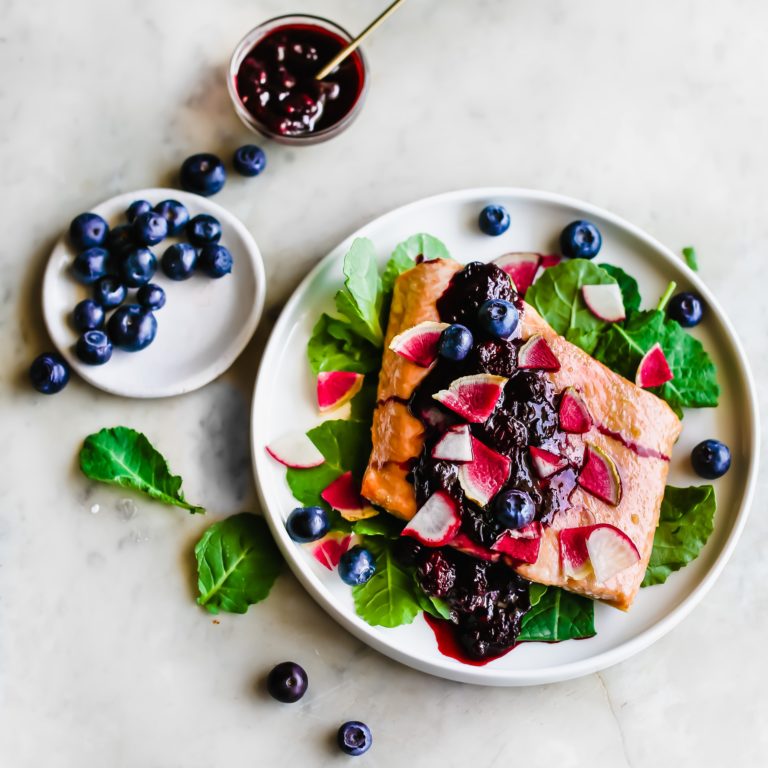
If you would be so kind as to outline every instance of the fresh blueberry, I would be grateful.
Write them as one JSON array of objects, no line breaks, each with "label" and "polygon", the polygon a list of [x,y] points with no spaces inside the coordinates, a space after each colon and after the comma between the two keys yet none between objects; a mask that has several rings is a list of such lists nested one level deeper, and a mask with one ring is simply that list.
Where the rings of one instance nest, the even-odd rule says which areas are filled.
[{"label": "fresh blueberry", "polygon": [[79,339],[76,345],[76,353],[79,359],[83,362],[90,365],[101,365],[107,363],[111,357],[113,348],[112,344],[107,334],[100,330],[91,330],[85,332]]},{"label": "fresh blueberry", "polygon": [[722,442],[712,439],[708,439],[698,444],[693,450],[691,454],[692,465],[696,473],[705,479],[716,479],[722,476],[729,470],[731,463],[731,454],[729,448]]},{"label": "fresh blueberry", "polygon": [[69,231],[70,239],[73,246],[78,250],[82,250],[97,246],[102,246],[106,241],[109,230],[108,224],[101,216],[89,212],[80,214],[72,220]]},{"label": "fresh blueberry", "polygon": [[143,247],[138,247],[128,253],[125,257],[121,267],[121,272],[125,284],[131,287],[137,287],[148,283],[155,274],[157,267],[157,261],[153,252],[147,248]]},{"label": "fresh blueberry", "polygon": [[286,528],[291,540],[302,543],[308,543],[322,538],[329,530],[330,526],[327,514],[323,508],[318,506],[298,507],[290,513],[286,521]]},{"label": "fresh blueberry", "polygon": [[94,298],[104,309],[110,309],[119,306],[125,300],[127,293],[126,285],[118,279],[110,276],[107,276],[99,280],[94,287]]},{"label": "fresh blueberry", "polygon": [[460,361],[466,358],[473,346],[473,337],[471,331],[461,324],[452,324],[442,332],[438,345],[438,353],[444,358],[453,361]]},{"label": "fresh blueberry", "polygon": [[161,267],[166,276],[176,281],[185,280],[191,276],[197,262],[197,252],[193,246],[188,243],[177,243],[169,247],[164,253],[161,259]]},{"label": "fresh blueberry", "polygon": [[140,215],[136,218],[133,224],[134,238],[138,244],[147,246],[157,244],[163,240],[169,233],[169,225],[165,216],[155,211],[151,211]]},{"label": "fresh blueberry", "polygon": [[585,220],[578,220],[571,223],[564,228],[560,236],[560,245],[562,253],[565,257],[591,259],[595,258],[600,250],[602,242],[601,234],[595,225]]},{"label": "fresh blueberry", "polygon": [[222,161],[215,155],[208,152],[189,156],[183,163],[180,172],[180,178],[182,189],[204,196],[211,196],[220,191],[226,182],[226,171]]},{"label": "fresh blueberry", "polygon": [[358,756],[363,754],[369,750],[372,744],[372,735],[368,726],[360,721],[349,721],[342,724],[339,728],[337,735],[337,742],[340,749],[346,754],[352,756]]},{"label": "fresh blueberry", "polygon": [[107,332],[114,345],[126,351],[133,352],[142,350],[152,343],[156,335],[157,329],[157,322],[152,312],[148,311],[139,305],[127,305],[117,309],[110,318],[107,324]]},{"label": "fresh blueberry", "polygon": [[124,257],[127,253],[135,248],[137,244],[134,237],[134,230],[132,225],[120,225],[110,231],[107,241],[107,247],[111,254],[118,259]]},{"label": "fresh blueberry", "polygon": [[189,213],[185,206],[177,200],[169,199],[161,202],[156,205],[154,210],[166,219],[168,226],[168,235],[175,236],[182,232],[190,218]]},{"label": "fresh blueberry", "polygon": [[519,320],[519,312],[513,303],[500,299],[491,299],[482,304],[478,313],[478,319],[484,330],[491,335],[503,339],[511,338],[517,328]]},{"label": "fresh blueberry", "polygon": [[166,294],[162,287],[154,283],[147,283],[139,288],[137,292],[137,299],[139,303],[145,310],[156,311],[162,308],[166,302]]},{"label": "fresh blueberry", "polygon": [[515,530],[523,527],[532,522],[535,516],[535,507],[531,498],[526,492],[514,489],[505,492],[496,497],[493,507],[495,520],[504,528]]},{"label": "fresh blueberry", "polygon": [[238,148],[233,155],[233,165],[236,171],[242,176],[251,177],[259,175],[264,169],[266,165],[266,156],[263,150],[255,145],[245,145]]},{"label": "fresh blueberry", "polygon": [[85,299],[76,305],[73,312],[73,324],[76,330],[82,333],[89,330],[101,329],[104,323],[105,315],[104,309],[101,304],[91,299]]},{"label": "fresh blueberry", "polygon": [[136,200],[130,205],[126,211],[126,218],[129,224],[133,224],[137,217],[151,211],[152,207],[151,203],[145,200]]},{"label": "fresh blueberry", "polygon": [[70,377],[69,365],[58,353],[45,353],[37,357],[30,366],[29,375],[32,386],[39,392],[45,394],[55,394],[62,390],[68,382]]},{"label": "fresh blueberry", "polygon": [[202,247],[200,251],[197,266],[200,270],[212,278],[219,278],[224,276],[232,271],[233,261],[230,251],[225,247],[219,244],[207,244]]},{"label": "fresh blueberry", "polygon": [[341,557],[338,567],[338,572],[341,579],[347,584],[352,586],[362,584],[368,581],[374,574],[376,570],[376,565],[374,557],[370,551],[360,546],[354,546],[345,552]]},{"label": "fresh blueberry", "polygon": [[668,306],[668,313],[669,317],[675,320],[683,327],[692,327],[697,325],[701,322],[703,315],[703,304],[699,296],[692,292],[682,292],[672,297]]},{"label": "fresh blueberry", "polygon": [[276,665],[270,672],[267,678],[267,690],[272,697],[283,703],[293,703],[302,698],[308,688],[308,677],[306,672],[298,663],[288,661]]},{"label": "fresh blueberry", "polygon": [[484,234],[492,236],[498,236],[507,231],[510,225],[510,217],[508,211],[503,206],[497,205],[487,205],[480,213],[478,221],[479,227]]},{"label": "fresh blueberry", "polygon": [[87,285],[93,284],[108,273],[110,266],[110,255],[108,251],[102,247],[94,246],[78,254],[75,258],[72,265],[72,272],[74,277],[80,282]]},{"label": "fresh blueberry", "polygon": [[200,246],[210,243],[218,243],[222,234],[222,230],[220,222],[213,216],[206,214],[199,214],[191,219],[187,227],[187,235],[192,244]]}]

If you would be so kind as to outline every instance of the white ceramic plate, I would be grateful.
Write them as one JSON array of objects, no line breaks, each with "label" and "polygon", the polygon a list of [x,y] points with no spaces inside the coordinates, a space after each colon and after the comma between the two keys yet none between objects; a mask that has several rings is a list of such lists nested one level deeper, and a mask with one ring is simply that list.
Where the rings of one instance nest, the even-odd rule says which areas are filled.
[{"label": "white ceramic plate", "polygon": [[[221,243],[231,251],[234,263],[232,273],[218,280],[195,274],[185,282],[167,279],[159,268],[152,281],[162,286],[167,296],[166,305],[155,313],[158,324],[157,336],[151,345],[140,352],[132,353],[116,349],[108,363],[98,366],[85,365],[76,357],[74,348],[78,335],[71,325],[72,310],[79,301],[92,295],[92,289],[75,281],[68,271],[75,255],[65,234],[51,253],[43,280],[43,307],[46,326],[55,346],[80,376],[94,386],[117,395],[138,398],[156,398],[182,394],[204,386],[225,371],[242,351],[255,331],[263,308],[265,288],[264,266],[258,246],[244,225],[228,211],[200,196],[172,189],[155,188],[122,194],[91,209],[114,226],[125,223],[124,212],[133,200],[145,199],[154,205],[163,200],[174,199],[184,204],[192,216],[204,213],[217,217],[222,226]],[[165,249],[179,238],[171,238],[151,248],[159,259]]]},{"label": "white ceramic plate", "polygon": [[[553,194],[506,188],[463,190],[426,199],[392,211],[365,226],[332,251],[302,282],[282,313],[264,355],[256,385],[252,414],[252,442],[255,470],[267,520],[288,564],[313,597],[345,628],[377,650],[416,669],[458,681],[495,685],[525,685],[560,681],[593,672],[624,659],[648,646],[682,620],[712,585],[731,554],[745,522],[757,472],[759,425],[754,387],[741,346],[712,294],[678,257],[636,227],[601,209]],[[354,236],[371,237],[383,262],[396,244],[416,232],[428,232],[442,239],[458,261],[489,260],[507,251],[558,252],[557,237],[567,222],[586,217],[601,229],[604,244],[598,259],[623,267],[638,279],[646,307],[654,305],[670,280],[676,280],[681,289],[694,289],[703,296],[708,308],[705,321],[692,332],[702,340],[717,364],[722,392],[720,407],[687,411],[683,432],[672,458],[669,483],[683,486],[703,483],[690,469],[689,457],[692,447],[704,438],[716,437],[730,445],[734,459],[729,474],[715,482],[718,501],[715,532],[697,560],[661,585],[641,590],[629,614],[596,603],[596,637],[556,644],[526,643],[483,667],[465,665],[438,652],[435,637],[421,616],[411,625],[390,629],[369,626],[355,614],[349,588],[312,558],[308,550],[289,540],[283,521],[296,504],[287,487],[284,468],[267,456],[264,445],[290,429],[307,429],[320,421],[314,403],[314,378],[306,361],[305,346],[313,325],[321,311],[333,311],[332,297],[342,282],[342,258]],[[479,209],[491,202],[505,205],[513,222],[507,233],[495,238],[482,235],[476,226]]]}]

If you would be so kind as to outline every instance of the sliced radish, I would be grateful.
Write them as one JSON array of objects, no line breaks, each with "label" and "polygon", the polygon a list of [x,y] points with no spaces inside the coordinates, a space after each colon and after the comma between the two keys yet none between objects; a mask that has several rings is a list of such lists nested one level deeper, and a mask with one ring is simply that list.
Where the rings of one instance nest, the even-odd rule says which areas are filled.
[{"label": "sliced radish", "polygon": [[486,561],[495,562],[500,559],[501,553],[493,551],[471,540],[467,535],[459,532],[449,544],[449,545],[462,552]]},{"label": "sliced radish", "polygon": [[636,373],[635,380],[636,385],[642,388],[647,388],[660,386],[674,378],[668,362],[659,343],[655,343],[645,354],[641,360]]},{"label": "sliced radish", "polygon": [[460,529],[461,521],[457,505],[453,499],[444,491],[436,491],[418,511],[403,530],[401,535],[410,536],[427,546],[433,547],[442,546],[452,541]]},{"label": "sliced radish", "polygon": [[578,484],[587,491],[599,499],[612,506],[616,506],[620,503],[622,496],[622,485],[620,476],[615,463],[609,455],[595,445],[585,444],[585,462],[577,479]]},{"label": "sliced radish", "polygon": [[345,371],[330,371],[319,373],[317,377],[317,400],[319,409],[322,413],[339,407],[353,398],[362,388],[364,378],[363,374]]},{"label": "sliced radish", "polygon": [[288,467],[298,469],[308,469],[322,465],[325,460],[323,456],[305,433],[293,432],[279,437],[266,446],[267,453],[278,462]]},{"label": "sliced radish", "polygon": [[529,450],[533,467],[539,478],[547,478],[564,468],[568,463],[567,459],[541,448],[530,446]]},{"label": "sliced radish", "polygon": [[608,284],[582,285],[582,295],[585,303],[594,316],[607,322],[618,322],[625,319],[626,314],[621,291],[617,283]]},{"label": "sliced radish", "polygon": [[560,364],[545,338],[539,334],[533,334],[518,351],[518,368],[523,369],[533,369],[549,371],[558,371],[560,368]]},{"label": "sliced radish", "polygon": [[640,561],[640,554],[632,540],[621,529],[609,524],[598,524],[560,530],[560,555],[565,575],[575,579],[582,579],[592,573],[599,584],[604,582]]},{"label": "sliced radish", "polygon": [[588,432],[592,425],[592,419],[586,404],[581,396],[574,387],[568,387],[562,392],[559,408],[559,420],[561,428],[565,431],[570,433],[581,434]]},{"label": "sliced radish", "polygon": [[470,431],[468,425],[464,424],[452,428],[445,432],[444,434],[432,448],[431,457],[434,459],[455,462],[464,462],[471,461],[473,457]]},{"label": "sliced radish", "polygon": [[541,541],[541,536],[530,538],[521,538],[513,536],[510,531],[505,531],[496,541],[493,545],[492,550],[500,552],[512,560],[531,564],[535,563],[538,559]]},{"label": "sliced radish", "polygon": [[541,265],[542,269],[547,269],[556,266],[561,263],[562,257],[558,254],[541,254]]},{"label": "sliced radish", "polygon": [[458,472],[458,480],[467,497],[481,506],[487,505],[508,480],[511,466],[511,462],[509,458],[491,449],[472,436],[471,441],[473,456],[473,461],[460,465]]},{"label": "sliced radish", "polygon": [[325,567],[329,570],[333,570],[339,563],[342,555],[346,552],[349,547],[352,537],[348,535],[340,538],[331,534],[322,541],[315,545],[312,551],[313,556]]},{"label": "sliced radish", "polygon": [[425,321],[395,336],[390,343],[389,348],[412,363],[422,367],[430,367],[437,358],[438,345],[442,332],[447,328],[449,324],[439,322]]},{"label": "sliced radish", "polygon": [[379,513],[363,499],[360,493],[360,487],[353,477],[351,472],[346,472],[335,480],[321,492],[321,498],[337,511],[348,521],[354,521],[375,516]]},{"label": "sliced radish", "polygon": [[512,538],[521,539],[535,539],[541,537],[543,528],[541,522],[537,521],[534,521],[518,529],[507,529],[506,531]]},{"label": "sliced radish", "polygon": [[489,374],[477,374],[458,378],[453,381],[447,390],[442,390],[434,394],[433,398],[471,423],[484,423],[488,418],[495,408],[501,396],[507,379],[503,377]]},{"label": "sliced radish", "polygon": [[586,530],[589,526],[584,527],[563,529],[559,531],[559,543],[561,567],[564,575],[568,578],[578,580],[586,579],[592,572],[591,564],[586,546]]},{"label": "sliced radish", "polygon": [[527,290],[533,282],[541,262],[541,255],[537,253],[507,253],[495,259],[493,263],[502,269],[512,280],[518,293],[523,297]]}]

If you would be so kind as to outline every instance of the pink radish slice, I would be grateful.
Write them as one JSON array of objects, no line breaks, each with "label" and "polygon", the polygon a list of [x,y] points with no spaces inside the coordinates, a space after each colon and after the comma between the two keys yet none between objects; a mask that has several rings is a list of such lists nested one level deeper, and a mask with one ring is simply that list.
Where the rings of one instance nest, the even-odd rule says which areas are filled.
[{"label": "pink radish slice", "polygon": [[568,579],[582,580],[591,574],[591,565],[589,559],[589,554],[586,547],[586,538],[585,527],[579,528],[571,528],[560,530],[559,535],[560,560],[563,573]]},{"label": "pink radish slice", "polygon": [[571,433],[582,434],[588,432],[592,425],[592,418],[583,399],[574,387],[567,387],[562,394],[559,407],[559,420],[561,428],[565,431]]},{"label": "pink radish slice", "polygon": [[313,556],[325,567],[329,570],[333,570],[337,566],[342,556],[348,549],[351,541],[351,536],[346,536],[341,538],[331,535],[315,545],[312,551]]},{"label": "pink radish slice", "polygon": [[533,467],[539,478],[547,478],[564,468],[569,463],[566,459],[551,452],[537,447],[531,446],[529,450]]},{"label": "pink radish slice", "polygon": [[582,286],[582,295],[585,303],[590,311],[598,318],[607,322],[618,322],[625,319],[626,313],[620,288],[617,283],[586,285]]},{"label": "pink radish slice", "polygon": [[487,505],[508,480],[511,466],[511,462],[509,458],[491,449],[473,436],[471,440],[473,456],[473,461],[460,465],[458,472],[459,483],[467,497],[481,506]]},{"label": "pink radish slice", "polygon": [[471,540],[467,535],[459,532],[449,544],[449,545],[462,552],[481,559],[492,562],[498,561],[501,555],[499,552],[495,552]]},{"label": "pink radish slice", "polygon": [[577,479],[578,484],[588,492],[610,505],[616,506],[620,503],[622,496],[622,488],[621,479],[615,463],[611,457],[601,449],[591,444],[585,444],[585,462]]},{"label": "pink radish slice", "polygon": [[324,463],[324,457],[310,440],[305,433],[294,432],[286,434],[271,442],[266,448],[267,453],[278,462],[288,467],[298,469],[307,469],[319,466]]},{"label": "pink radish slice", "polygon": [[317,377],[317,400],[319,409],[322,413],[339,407],[347,402],[359,392],[363,384],[364,376],[359,373],[344,371],[330,371],[319,373]]},{"label": "pink radish slice", "polygon": [[425,321],[395,336],[390,343],[389,348],[411,362],[421,367],[430,367],[437,358],[437,350],[441,334],[449,324],[429,321]]},{"label": "pink radish slice", "polygon": [[351,472],[346,472],[335,480],[321,492],[321,498],[337,511],[348,521],[354,521],[375,516],[379,513],[363,499],[360,493],[360,487],[353,477]]},{"label": "pink radish slice", "polygon": [[456,503],[445,491],[436,491],[417,512],[400,534],[414,538],[424,545],[432,547],[442,546],[450,542],[458,532],[461,524],[461,520]]},{"label": "pink radish slice", "polygon": [[495,259],[493,263],[503,270],[512,280],[518,293],[523,297],[527,290],[533,282],[539,267],[541,260],[541,255],[537,253],[507,253]]},{"label": "pink radish slice", "polygon": [[511,532],[505,531],[495,542],[492,549],[501,553],[515,561],[532,564],[536,562],[539,556],[541,537],[529,538],[518,538],[511,535]]},{"label": "pink radish slice", "polygon": [[447,390],[441,390],[434,394],[433,398],[471,423],[484,423],[488,418],[495,408],[500,398],[507,379],[503,377],[489,374],[477,374],[458,378],[452,382]]},{"label": "pink radish slice", "polygon": [[656,343],[645,354],[641,360],[636,373],[635,381],[636,385],[642,388],[647,388],[660,386],[673,379],[673,374],[666,358],[660,344]]},{"label": "pink radish slice", "polygon": [[535,369],[549,371],[558,371],[560,368],[560,363],[546,340],[541,334],[533,334],[520,349],[518,353],[518,368],[523,369]]},{"label": "pink radish slice", "polygon": [[561,530],[559,534],[561,562],[565,576],[575,579],[583,579],[593,573],[597,583],[603,583],[640,560],[640,554],[632,540],[620,529],[612,525],[604,523]]},{"label": "pink radish slice", "polygon": [[471,437],[468,425],[464,424],[450,429],[443,435],[433,447],[431,454],[433,459],[455,462],[464,462],[471,461],[473,457],[471,441]]},{"label": "pink radish slice", "polygon": [[562,261],[562,257],[557,254],[541,254],[541,263],[540,265],[542,269],[547,269],[558,265]]}]

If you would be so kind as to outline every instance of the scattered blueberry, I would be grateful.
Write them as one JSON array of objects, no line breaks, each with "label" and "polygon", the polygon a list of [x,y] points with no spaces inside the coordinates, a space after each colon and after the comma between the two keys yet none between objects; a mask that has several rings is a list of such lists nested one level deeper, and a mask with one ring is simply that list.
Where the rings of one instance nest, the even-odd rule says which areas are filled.
[{"label": "scattered blueberry", "polygon": [[157,329],[157,322],[153,314],[142,307],[134,304],[121,307],[116,310],[110,318],[107,324],[107,330],[110,338],[114,345],[126,351],[133,352],[142,350],[152,343],[156,335]]},{"label": "scattered blueberry", "polygon": [[208,153],[201,153],[189,157],[183,162],[180,172],[180,178],[182,189],[204,196],[211,196],[220,191],[226,182],[226,170],[221,160],[215,155]]},{"label": "scattered blueberry", "polygon": [[69,231],[70,239],[73,246],[78,250],[82,250],[97,246],[103,245],[106,241],[109,230],[108,224],[101,216],[89,212],[80,214],[72,220]]},{"label": "scattered blueberry", "polygon": [[110,253],[105,249],[98,246],[94,246],[78,254],[75,258],[72,265],[72,272],[74,277],[81,283],[89,285],[94,283],[108,273],[110,265]]},{"label": "scattered blueberry", "polygon": [[471,331],[461,324],[453,324],[444,330],[441,335],[438,344],[438,352],[443,358],[454,361],[460,361],[466,358],[473,346],[473,337]]},{"label": "scattered blueberry", "polygon": [[187,235],[192,244],[200,246],[210,243],[218,243],[222,234],[222,230],[220,222],[213,216],[206,214],[199,214],[191,219],[187,226]]},{"label": "scattered blueberry", "polygon": [[177,200],[170,199],[160,202],[155,206],[154,210],[165,218],[168,224],[168,235],[175,236],[182,232],[190,218],[189,213],[185,206]]},{"label": "scattered blueberry", "polygon": [[121,266],[121,271],[124,282],[131,287],[137,287],[148,283],[155,274],[157,267],[157,261],[153,252],[147,248],[143,247],[137,247],[126,255]]},{"label": "scattered blueberry", "polygon": [[161,259],[161,267],[166,276],[177,281],[184,280],[190,277],[193,272],[198,258],[197,252],[193,246],[187,243],[177,243],[169,247],[164,253]]},{"label": "scattered blueberry", "polygon": [[276,665],[270,672],[267,679],[267,688],[270,695],[277,700],[284,703],[293,703],[302,698],[308,688],[308,679],[306,671],[297,663],[288,661]]},{"label": "scattered blueberry", "polygon": [[55,394],[62,390],[69,381],[70,374],[69,365],[58,353],[45,353],[37,357],[30,366],[29,375],[32,386],[39,392],[45,394]]},{"label": "scattered blueberry", "polygon": [[503,339],[509,339],[514,333],[519,323],[519,313],[515,306],[510,302],[500,299],[491,299],[482,304],[478,313],[479,320],[483,328],[491,335]]},{"label": "scattered blueberry", "polygon": [[84,299],[75,306],[73,313],[73,324],[76,330],[82,333],[89,330],[101,329],[104,323],[105,315],[104,309],[102,305],[92,299]]},{"label": "scattered blueberry", "polygon": [[225,247],[219,244],[207,244],[201,248],[197,264],[197,268],[212,278],[219,278],[224,276],[232,271],[233,261],[230,251]]},{"label": "scattered blueberry", "polygon": [[157,244],[163,240],[169,234],[169,224],[165,216],[155,211],[151,211],[140,215],[136,218],[133,224],[134,236],[135,241],[139,244],[148,246]]},{"label": "scattered blueberry", "polygon": [[338,567],[339,577],[347,584],[353,586],[365,583],[373,576],[376,570],[376,565],[375,560],[370,551],[360,546],[354,546],[345,552],[341,557]]},{"label": "scattered blueberry", "polygon": [[233,165],[236,171],[242,176],[251,177],[259,175],[264,170],[266,163],[266,156],[263,150],[255,145],[245,145],[238,148],[233,155]]},{"label": "scattered blueberry", "polygon": [[697,325],[701,322],[703,315],[703,304],[699,296],[692,292],[682,292],[672,297],[668,305],[668,313],[669,317],[675,320],[683,327],[692,327]]},{"label": "scattered blueberry", "polygon": [[156,311],[162,308],[166,302],[166,294],[162,287],[154,283],[147,283],[139,288],[137,292],[137,299],[139,303],[145,310]]},{"label": "scattered blueberry", "polygon": [[118,278],[107,276],[98,281],[94,287],[94,300],[107,310],[118,306],[125,300],[127,293],[126,287]]},{"label": "scattered blueberry", "polygon": [[145,200],[136,200],[130,205],[126,211],[126,218],[129,224],[133,224],[137,217],[153,210],[151,203]]},{"label": "scattered blueberry", "polygon": [[352,756],[358,756],[363,754],[369,750],[372,744],[372,735],[368,726],[360,721],[349,721],[342,724],[339,728],[337,735],[337,740],[339,748],[346,754]]},{"label": "scattered blueberry", "polygon": [[497,205],[487,205],[480,213],[478,221],[479,227],[483,233],[492,236],[498,236],[507,231],[510,225],[510,219],[508,211],[503,206]]},{"label": "scattered blueberry", "polygon": [[120,225],[110,231],[107,241],[107,247],[113,257],[121,258],[136,247],[136,242],[134,236],[134,231],[132,225]]},{"label": "scattered blueberry", "polygon": [[326,512],[322,507],[316,506],[298,507],[290,513],[286,521],[286,529],[292,540],[301,543],[308,543],[320,539],[329,531],[330,525]]},{"label": "scattered blueberry", "polygon": [[425,552],[425,547],[410,536],[398,536],[392,543],[392,553],[396,560],[401,564],[409,567],[415,565],[420,562]]},{"label": "scattered blueberry", "polygon": [[560,236],[560,245],[563,256],[570,258],[576,258],[593,259],[600,250],[602,242],[601,234],[595,225],[585,220],[578,220],[571,223],[564,228]]},{"label": "scattered blueberry", "polygon": [[497,522],[505,528],[514,530],[524,527],[533,521],[535,514],[535,507],[531,498],[526,492],[513,489],[500,494],[494,501],[494,516]]},{"label": "scattered blueberry", "polygon": [[691,460],[695,472],[702,477],[708,479],[716,479],[724,475],[731,466],[731,454],[729,448],[722,442],[712,439],[708,439],[698,444],[691,453]]},{"label": "scattered blueberry", "polygon": [[112,355],[112,344],[107,334],[100,330],[91,330],[85,332],[79,339],[76,345],[76,353],[79,359],[86,364],[95,365],[102,365],[109,361]]}]

